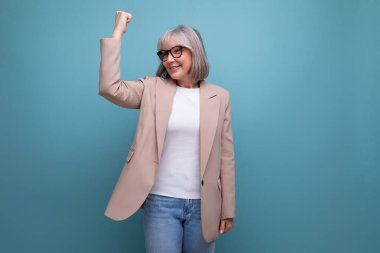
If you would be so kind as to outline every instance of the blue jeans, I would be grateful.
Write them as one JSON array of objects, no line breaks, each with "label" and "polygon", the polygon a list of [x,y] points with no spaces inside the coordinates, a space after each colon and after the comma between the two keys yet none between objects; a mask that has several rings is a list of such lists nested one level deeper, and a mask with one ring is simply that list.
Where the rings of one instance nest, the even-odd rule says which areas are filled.
[{"label": "blue jeans", "polygon": [[201,226],[200,203],[200,199],[186,199],[176,198],[153,194],[149,194],[143,206],[144,214],[143,218],[144,222],[144,229],[146,252],[151,253],[214,253],[216,240],[208,243],[203,238]]}]

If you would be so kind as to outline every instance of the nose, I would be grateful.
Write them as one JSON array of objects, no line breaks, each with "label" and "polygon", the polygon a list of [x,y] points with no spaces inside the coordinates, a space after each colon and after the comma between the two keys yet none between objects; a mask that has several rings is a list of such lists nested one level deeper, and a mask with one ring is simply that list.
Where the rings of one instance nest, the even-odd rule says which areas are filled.
[{"label": "nose", "polygon": [[167,57],[167,62],[173,62],[174,61],[174,57],[169,53]]}]

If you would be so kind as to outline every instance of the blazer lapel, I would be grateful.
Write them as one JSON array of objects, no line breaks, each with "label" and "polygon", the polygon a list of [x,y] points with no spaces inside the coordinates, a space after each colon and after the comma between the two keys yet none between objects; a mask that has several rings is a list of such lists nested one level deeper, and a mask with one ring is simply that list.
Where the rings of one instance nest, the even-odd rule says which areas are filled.
[{"label": "blazer lapel", "polygon": [[[204,174],[214,139],[217,126],[219,111],[220,99],[217,93],[210,84],[203,80],[200,86],[200,160],[201,180]],[[158,162],[160,162],[167,128],[169,119],[172,109],[173,100],[176,89],[176,83],[171,79],[164,79],[164,81],[157,82],[156,91],[156,130],[158,153]]]},{"label": "blazer lapel", "polygon": [[203,81],[200,86],[200,155],[201,177],[202,180],[204,174],[214,139],[218,121],[220,102],[220,98],[217,93],[209,83]]},{"label": "blazer lapel", "polygon": [[156,123],[156,134],[157,138],[158,156],[158,163],[160,163],[166,132],[167,127],[169,118],[171,113],[174,95],[176,90],[176,86],[175,82],[171,79],[165,79],[165,81],[161,81],[157,82],[156,91],[156,105],[155,109]]}]

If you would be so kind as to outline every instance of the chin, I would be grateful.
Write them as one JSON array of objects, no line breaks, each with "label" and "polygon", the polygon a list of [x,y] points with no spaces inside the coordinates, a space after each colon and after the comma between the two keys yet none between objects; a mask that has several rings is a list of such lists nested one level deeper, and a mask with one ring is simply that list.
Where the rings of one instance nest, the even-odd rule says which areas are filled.
[{"label": "chin", "polygon": [[178,80],[181,79],[181,76],[174,74],[172,74],[170,75],[172,79]]}]

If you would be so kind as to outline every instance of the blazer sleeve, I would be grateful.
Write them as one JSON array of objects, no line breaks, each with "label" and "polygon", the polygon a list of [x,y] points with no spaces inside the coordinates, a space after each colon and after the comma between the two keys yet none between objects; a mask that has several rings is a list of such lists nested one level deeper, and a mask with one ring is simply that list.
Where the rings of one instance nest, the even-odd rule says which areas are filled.
[{"label": "blazer sleeve", "polygon": [[234,148],[232,132],[231,119],[231,113],[230,96],[228,91],[227,93],[227,98],[226,107],[223,125],[222,132],[222,139],[221,172],[222,204],[222,208],[221,219],[230,218],[235,218],[235,169]]},{"label": "blazer sleeve", "polygon": [[125,108],[138,109],[140,108],[142,97],[144,90],[144,82],[142,78],[137,81],[130,81],[120,80],[120,54],[121,40],[110,38],[102,38],[100,41],[101,58],[99,70],[99,90],[98,94],[115,104]]}]

